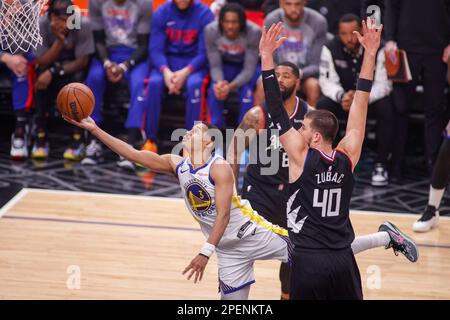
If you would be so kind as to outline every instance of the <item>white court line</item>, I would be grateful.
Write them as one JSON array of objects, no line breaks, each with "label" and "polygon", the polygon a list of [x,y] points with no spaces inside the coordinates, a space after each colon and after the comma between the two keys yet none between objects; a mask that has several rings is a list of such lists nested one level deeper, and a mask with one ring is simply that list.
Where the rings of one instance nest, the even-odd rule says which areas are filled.
[{"label": "white court line", "polygon": [[8,211],[19,201],[28,193],[29,189],[25,188],[24,188],[21,190],[10,200],[1,208],[0,209],[0,218]]},{"label": "white court line", "polygon": [[[173,202],[184,202],[183,198],[175,198],[165,197],[151,196],[133,195],[129,195],[108,193],[88,192],[78,191],[60,190],[38,189],[30,188],[26,188],[26,191],[47,193],[66,194],[89,196],[104,197],[114,197],[126,199],[142,199],[149,200],[153,199],[158,200]],[[349,213],[359,215],[378,215],[383,214],[391,216],[406,217],[410,217],[417,218],[421,215],[417,214],[403,213],[396,213],[372,211],[351,210]],[[440,216],[439,219],[449,220],[450,217],[444,216]]]}]

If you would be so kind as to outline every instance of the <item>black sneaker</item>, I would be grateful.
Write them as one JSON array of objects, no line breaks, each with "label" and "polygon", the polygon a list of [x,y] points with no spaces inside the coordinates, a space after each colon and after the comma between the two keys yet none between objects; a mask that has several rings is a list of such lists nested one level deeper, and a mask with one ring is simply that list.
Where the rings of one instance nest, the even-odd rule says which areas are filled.
[{"label": "black sneaker", "polygon": [[418,232],[427,232],[429,231],[433,228],[438,226],[439,216],[439,212],[434,206],[428,205],[427,206],[423,214],[420,219],[413,223],[413,231]]},{"label": "black sneaker", "polygon": [[418,255],[419,255],[417,246],[415,242],[390,222],[387,221],[379,226],[379,231],[384,231],[388,233],[391,240],[385,249],[393,248],[395,255],[399,254],[396,252],[401,252],[406,258],[412,262],[416,262],[418,259]]},{"label": "black sneaker", "polygon": [[371,183],[372,186],[386,186],[388,183],[388,173],[384,166],[382,164],[378,163],[377,163],[374,168],[372,172],[372,176]]},{"label": "black sneaker", "polygon": [[88,146],[86,148],[86,156],[81,162],[82,165],[95,165],[102,161],[103,159],[102,148],[101,144],[98,140],[94,139],[92,139]]}]

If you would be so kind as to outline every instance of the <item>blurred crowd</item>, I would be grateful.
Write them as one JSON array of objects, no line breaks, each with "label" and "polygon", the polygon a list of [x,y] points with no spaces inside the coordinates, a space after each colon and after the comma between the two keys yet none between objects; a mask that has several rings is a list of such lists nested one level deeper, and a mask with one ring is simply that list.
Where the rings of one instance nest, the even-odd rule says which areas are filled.
[{"label": "blurred crowd", "polygon": [[[376,159],[372,175],[372,184],[378,186],[387,185],[390,177],[401,177],[404,162],[410,109],[418,86],[423,87],[424,135],[427,167],[430,171],[439,150],[444,128],[448,121],[447,79],[450,62],[450,0],[423,1],[419,0],[265,0],[235,1],[217,0],[208,5],[198,0],[174,0],[166,2],[154,11],[151,0],[89,0],[89,14],[81,18],[80,28],[68,28],[68,6],[72,5],[72,0],[50,0],[46,12],[39,21],[43,42],[35,51],[12,54],[0,50],[0,73],[11,79],[13,107],[17,123],[11,137],[11,155],[12,159],[45,158],[49,156],[50,145],[47,121],[58,91],[69,82],[82,82],[91,88],[95,97],[95,108],[91,117],[101,126],[103,121],[102,110],[109,83],[127,82],[130,95],[128,115],[125,124],[128,144],[158,153],[158,132],[163,101],[169,95],[179,95],[185,99],[185,128],[190,129],[196,120],[207,120],[219,128],[225,128],[224,109],[228,100],[233,99],[239,103],[238,123],[254,105],[264,105],[258,46],[262,27],[283,21],[286,40],[275,54],[276,64],[291,62],[299,68],[301,84],[296,94],[313,108],[330,110],[345,124],[353,98],[364,51],[352,31],[361,31],[361,20],[374,14],[384,26],[384,43],[378,54],[375,76],[369,102],[369,116],[376,120]],[[102,145],[95,139],[74,127],[72,138],[62,156],[69,160],[80,161],[84,165],[94,165],[102,160]],[[399,58],[398,49],[406,50],[412,81],[392,81],[388,75],[386,59],[394,66]],[[118,166],[133,168],[134,164],[119,158]]]}]

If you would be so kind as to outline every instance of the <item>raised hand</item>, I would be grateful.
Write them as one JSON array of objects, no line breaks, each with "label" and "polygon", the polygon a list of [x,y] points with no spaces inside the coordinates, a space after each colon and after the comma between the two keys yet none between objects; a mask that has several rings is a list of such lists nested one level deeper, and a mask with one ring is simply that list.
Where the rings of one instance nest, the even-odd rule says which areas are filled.
[{"label": "raised hand", "polygon": [[85,129],[91,132],[97,128],[97,126],[94,120],[90,117],[85,118],[78,122],[67,117],[63,116],[63,119],[68,122],[83,129]]},{"label": "raised hand", "polygon": [[377,29],[376,24],[376,19],[368,17],[367,22],[363,20],[362,23],[362,28],[363,36],[357,31],[353,31],[356,35],[360,43],[364,48],[366,53],[375,56],[377,52],[380,45],[381,37],[383,27],[382,23]]},{"label": "raised hand", "polygon": [[278,49],[284,42],[288,38],[284,37],[280,37],[280,36],[284,29],[282,21],[278,23],[274,24],[266,31],[266,29],[264,26],[262,30],[262,34],[259,45],[259,48],[261,56],[266,55],[272,55],[274,51]]}]

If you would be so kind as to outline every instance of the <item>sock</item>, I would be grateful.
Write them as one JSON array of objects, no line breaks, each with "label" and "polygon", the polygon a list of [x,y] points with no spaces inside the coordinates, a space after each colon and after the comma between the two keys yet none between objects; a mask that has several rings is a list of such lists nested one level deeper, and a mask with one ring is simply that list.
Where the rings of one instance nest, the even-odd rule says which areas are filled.
[{"label": "sock", "polygon": [[429,198],[428,205],[433,206],[437,209],[438,209],[442,199],[445,189],[446,188],[440,189],[436,189],[431,186],[430,187]]},{"label": "sock", "polygon": [[22,110],[18,110],[20,111],[16,111],[15,116],[16,114],[16,119],[15,136],[22,137],[25,135],[25,129],[28,119],[27,114]]},{"label": "sock", "polygon": [[374,233],[368,235],[355,237],[355,238],[351,245],[354,254],[356,254],[369,249],[380,247],[384,247],[388,245],[391,240],[389,234],[385,231]]}]

